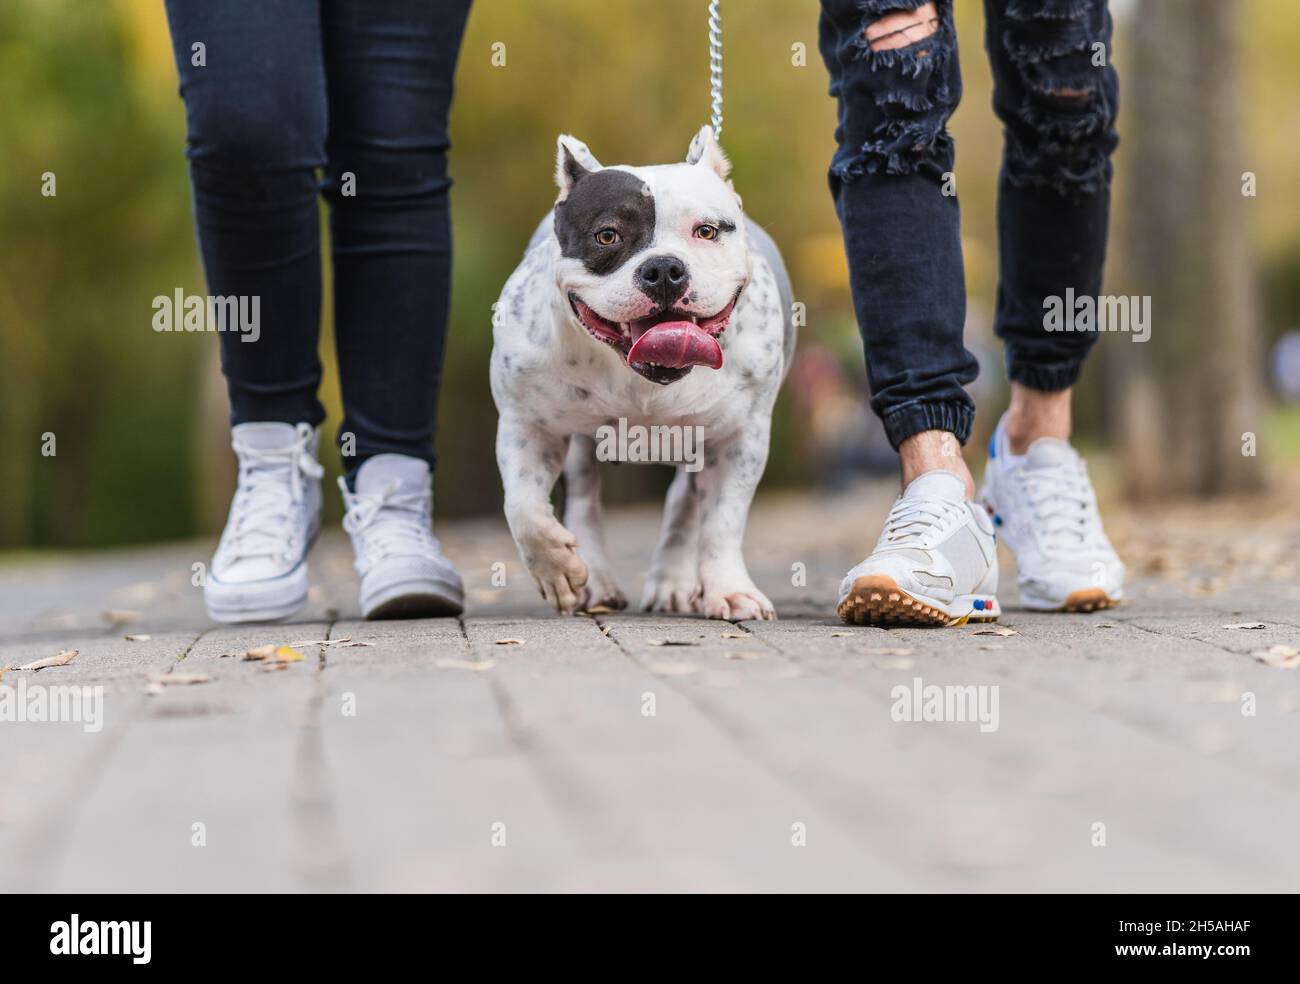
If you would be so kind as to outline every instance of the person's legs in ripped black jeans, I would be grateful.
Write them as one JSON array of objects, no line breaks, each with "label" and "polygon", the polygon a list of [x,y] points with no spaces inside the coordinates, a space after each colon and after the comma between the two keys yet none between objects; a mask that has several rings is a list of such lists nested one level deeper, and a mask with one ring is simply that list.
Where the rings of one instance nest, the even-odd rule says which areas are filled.
[{"label": "person's legs in ripped black jeans", "polygon": [[[913,434],[933,430],[951,432],[964,442],[969,433],[975,409],[963,386],[973,381],[979,368],[962,341],[966,302],[957,198],[944,187],[954,167],[954,146],[944,126],[961,98],[961,82],[951,10],[947,4],[907,15],[905,22],[887,19],[909,5],[905,0],[823,0],[819,44],[831,77],[831,94],[838,99],[837,151],[830,167],[830,183],[849,258],[850,286],[864,342],[873,405],[894,448]],[[879,39],[868,41],[867,29],[882,16]]]},{"label": "person's legs in ripped black jeans", "polygon": [[186,113],[195,223],[210,295],[258,298],[261,313],[256,333],[222,333],[220,345],[231,403],[232,442],[240,464],[238,489],[204,589],[210,614],[220,621],[267,620],[293,613],[307,600],[306,553],[319,527],[320,495],[315,430],[325,416],[318,398],[321,277],[319,194],[329,203],[336,337],[344,411],[339,437],[349,482],[343,489],[367,617],[458,613],[463,589],[431,531],[432,440],[449,310],[451,259],[447,130],[456,62],[470,0],[166,0]]},{"label": "person's legs in ripped black jeans", "polygon": [[1077,296],[1097,296],[1101,290],[1110,209],[1111,155],[1119,141],[1113,126],[1118,109],[1118,78],[1110,62],[1112,24],[1105,0],[986,0],[986,43],[995,79],[994,108],[1004,127],[1004,154],[998,189],[998,235],[1000,272],[995,328],[1004,345],[1010,381],[1044,393],[1072,387],[1097,336],[1091,332],[1048,332],[1044,326],[1044,298],[1064,296],[1071,287]]},{"label": "person's legs in ripped black jeans", "polygon": [[[839,105],[838,148],[830,168],[831,189],[844,232],[853,299],[865,347],[872,403],[901,458],[904,486],[925,498],[965,502],[975,491],[959,449],[969,436],[975,408],[965,390],[979,369],[962,341],[965,306],[953,145],[946,126],[962,95],[952,0],[823,0],[819,43]],[[1027,456],[1053,460],[1053,481],[1026,484],[1035,494],[1049,484],[1068,503],[1016,503],[1020,472],[1002,477],[996,497],[1024,532],[1017,546],[1023,599],[1036,607],[1071,607],[1076,594],[1057,585],[1026,584],[1026,569],[1061,567],[1062,550],[1072,557],[1064,584],[1082,583],[1076,570],[1086,557],[1105,603],[1118,601],[1122,568],[1104,537],[1083,467],[1069,445],[1071,387],[1096,336],[1089,332],[1049,331],[1044,320],[1045,298],[1098,294],[1104,258],[1118,85],[1110,60],[1111,23],[1105,0],[985,0],[988,50],[995,78],[995,110],[1003,125],[1005,147],[998,202],[1000,274],[995,328],[1006,347],[1013,402],[994,439],[1006,443],[1000,463],[1019,469]],[[977,613],[997,576],[980,510],[968,509],[978,551],[961,548],[912,585],[950,619],[953,595]],[[877,553],[853,572],[841,593],[841,614],[853,622],[908,615],[893,588],[862,593],[853,589],[854,578],[886,576],[890,583],[916,574],[917,557],[897,569],[876,557],[917,533],[916,523],[896,529],[892,513]],[[951,536],[951,516],[923,536],[927,551]],[[1019,521],[1030,513],[1052,519],[1042,529]],[[1072,524],[1061,539],[1060,515]],[[1001,473],[990,465],[990,483]]]},{"label": "person's legs in ripped black jeans", "polygon": [[223,333],[222,362],[231,400],[232,424],[267,420],[318,425],[325,416],[316,395],[322,374],[317,354],[320,316],[319,190],[329,203],[337,345],[345,415],[340,435],[353,435],[349,471],[377,453],[394,452],[433,461],[432,441],[449,306],[451,249],[446,151],[453,76],[470,0],[225,0],[166,0],[186,111],[195,219],[210,294],[260,297],[260,335],[255,343]]}]

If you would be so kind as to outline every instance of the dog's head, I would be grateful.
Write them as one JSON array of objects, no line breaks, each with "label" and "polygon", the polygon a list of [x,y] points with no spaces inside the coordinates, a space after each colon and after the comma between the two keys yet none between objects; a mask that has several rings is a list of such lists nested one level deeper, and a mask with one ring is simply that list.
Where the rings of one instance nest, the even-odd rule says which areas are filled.
[{"label": "dog's head", "polygon": [[558,139],[556,179],[561,191],[555,209],[555,231],[561,250],[557,284],[568,301],[575,329],[590,337],[592,343],[612,346],[632,370],[656,383],[669,384],[685,376],[695,365],[720,369],[723,356],[718,340],[751,273],[741,203],[727,178],[730,165],[707,125],[693,138],[684,163],[646,167],[602,167],[583,143],[565,134]]}]

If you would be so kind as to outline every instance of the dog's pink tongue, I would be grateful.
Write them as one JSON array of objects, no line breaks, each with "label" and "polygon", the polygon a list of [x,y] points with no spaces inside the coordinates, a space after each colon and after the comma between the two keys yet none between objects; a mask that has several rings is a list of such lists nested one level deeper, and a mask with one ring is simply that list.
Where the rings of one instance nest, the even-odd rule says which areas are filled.
[{"label": "dog's pink tongue", "polygon": [[628,363],[648,363],[671,368],[681,368],[697,365],[718,369],[723,365],[723,356],[717,340],[691,321],[670,321],[657,324],[646,330],[637,340],[627,355]]}]

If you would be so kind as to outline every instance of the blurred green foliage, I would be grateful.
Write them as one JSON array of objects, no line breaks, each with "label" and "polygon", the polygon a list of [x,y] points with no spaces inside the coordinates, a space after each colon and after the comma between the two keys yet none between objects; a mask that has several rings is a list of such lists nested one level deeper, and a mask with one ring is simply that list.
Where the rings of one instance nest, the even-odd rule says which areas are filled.
[{"label": "blurred green foliage", "polygon": [[[191,225],[182,110],[160,0],[6,0],[0,7],[0,441],[0,545],[101,545],[190,535],[219,528],[230,475],[221,435],[225,413],[211,336],[153,333],[150,301],[156,294],[204,290]],[[705,0],[485,0],[474,7],[461,58],[453,126],[455,293],[440,420],[439,514],[492,511],[500,502],[492,448],[495,418],[487,381],[491,305],[552,198],[555,134],[573,132],[606,164],[676,161],[708,114]],[[727,148],[746,208],[781,244],[809,321],[801,341],[823,343],[860,373],[860,348],[849,302],[839,232],[825,183],[835,116],[816,46],[817,10],[812,0],[724,0]],[[1249,141],[1242,163],[1265,183],[1291,181],[1300,170],[1299,9],[1287,0],[1242,0],[1243,13],[1261,28],[1248,32]],[[1001,143],[991,110],[978,1],[957,0],[967,97],[955,120],[971,309],[987,323],[996,275],[993,190]],[[1262,209],[1254,239],[1266,279],[1270,335],[1300,323],[1300,214]],[[780,404],[767,485],[802,481],[801,423],[786,394]],[[662,486],[666,469],[624,469],[613,476],[614,497],[631,497]],[[330,436],[340,417],[327,315],[322,337]],[[40,194],[45,173],[55,174],[57,196]],[[42,455],[42,435],[55,435],[56,456]],[[497,43],[504,44],[505,65],[493,64]],[[1124,72],[1122,34],[1116,58]]]}]

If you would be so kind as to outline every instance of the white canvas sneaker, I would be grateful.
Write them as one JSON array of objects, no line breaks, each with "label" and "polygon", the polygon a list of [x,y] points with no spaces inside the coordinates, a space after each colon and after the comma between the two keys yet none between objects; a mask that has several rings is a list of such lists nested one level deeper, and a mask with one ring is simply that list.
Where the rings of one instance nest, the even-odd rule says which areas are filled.
[{"label": "white canvas sneaker", "polygon": [[205,585],[205,601],[210,618],[222,622],[250,622],[275,620],[289,616],[305,605],[309,586],[306,555],[319,530],[321,503],[320,481],[323,471],[315,457],[317,438],[315,429],[306,423],[257,422],[232,427],[232,447],[239,461],[238,484],[223,533],[209,569]]},{"label": "white canvas sneaker", "polygon": [[1029,610],[1085,612],[1113,607],[1122,600],[1125,569],[1104,532],[1085,462],[1066,441],[1042,437],[1031,444],[1024,455],[1012,455],[1001,421],[992,437],[980,500],[993,518],[994,525],[1016,557],[1022,605]]},{"label": "white canvas sneaker", "polygon": [[360,603],[365,619],[453,616],[463,611],[463,586],[460,578],[432,532],[432,487],[430,467],[423,460],[400,454],[383,454],[367,459],[357,472],[353,493],[341,477],[339,483],[347,510],[343,524],[351,538],[355,553],[355,567],[361,579]]},{"label": "white canvas sneaker", "polygon": [[892,507],[872,555],[848,572],[841,585],[837,611],[844,622],[860,624],[945,625],[995,621],[999,615],[995,537],[990,520],[983,510],[966,498],[966,482],[953,471],[930,471],[913,480]]}]

